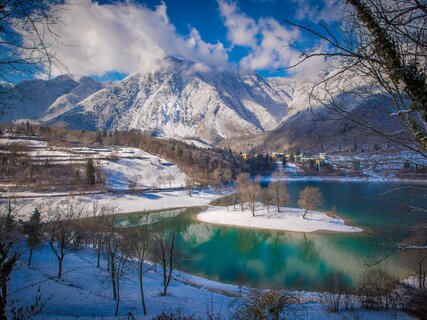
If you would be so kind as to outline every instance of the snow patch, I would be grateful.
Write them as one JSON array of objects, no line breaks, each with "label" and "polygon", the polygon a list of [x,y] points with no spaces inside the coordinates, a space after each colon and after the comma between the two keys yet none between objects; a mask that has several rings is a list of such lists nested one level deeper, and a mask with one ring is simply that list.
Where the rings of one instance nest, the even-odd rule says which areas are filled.
[{"label": "snow patch", "polygon": [[228,211],[226,207],[215,206],[197,215],[198,220],[208,223],[259,229],[264,229],[288,231],[301,232],[311,232],[323,230],[337,232],[362,232],[363,230],[359,228],[346,225],[344,220],[340,218],[333,218],[328,216],[324,213],[316,211],[309,211],[305,220],[303,217],[304,209],[284,207],[278,212],[276,207],[270,207],[268,212],[266,208],[258,206],[254,217],[250,211],[246,210],[242,212],[240,208],[235,208],[229,207]]}]

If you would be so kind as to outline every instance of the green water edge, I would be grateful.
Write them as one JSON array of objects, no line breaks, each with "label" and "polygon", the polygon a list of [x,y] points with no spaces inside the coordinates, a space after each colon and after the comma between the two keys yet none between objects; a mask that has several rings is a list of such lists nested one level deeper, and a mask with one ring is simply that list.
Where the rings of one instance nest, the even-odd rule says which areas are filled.
[{"label": "green water edge", "polygon": [[[383,244],[402,240],[410,236],[412,228],[427,221],[426,216],[421,214],[409,214],[402,201],[409,201],[415,205],[423,205],[424,195],[413,195],[411,190],[404,189],[378,196],[386,191],[396,188],[396,184],[387,184],[375,182],[335,182],[293,181],[286,183],[292,200],[291,205],[295,207],[299,192],[307,185],[320,187],[324,195],[325,204],[322,210],[329,210],[335,205],[339,216],[343,218],[351,225],[363,228],[364,233],[337,233],[323,232],[305,233],[252,229],[214,225],[198,221],[196,216],[204,207],[194,207],[131,213],[118,216],[116,221],[123,226],[130,227],[147,223],[154,226],[161,221],[166,227],[179,226],[180,234],[177,243],[177,248],[180,258],[176,267],[183,271],[218,281],[261,288],[284,287],[289,289],[308,290],[318,290],[322,287],[325,276],[330,272],[343,271],[347,276],[347,280],[351,285],[356,282],[361,273],[390,252],[390,247]],[[383,269],[401,278],[405,278],[410,275],[404,255],[393,255],[375,266]]]}]

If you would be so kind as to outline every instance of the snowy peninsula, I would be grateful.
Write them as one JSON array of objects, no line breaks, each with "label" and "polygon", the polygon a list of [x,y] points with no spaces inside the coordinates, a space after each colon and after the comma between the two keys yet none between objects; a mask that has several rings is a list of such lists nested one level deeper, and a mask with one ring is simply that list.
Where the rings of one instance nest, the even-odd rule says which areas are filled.
[{"label": "snowy peninsula", "polygon": [[325,213],[317,211],[309,211],[305,219],[303,218],[304,210],[297,208],[282,207],[279,213],[276,207],[270,207],[269,211],[264,207],[257,210],[254,217],[249,210],[242,211],[239,206],[227,208],[220,206],[214,206],[207,209],[207,210],[197,215],[197,220],[208,223],[258,229],[264,229],[285,231],[302,232],[328,231],[335,232],[346,232],[351,233],[364,231],[360,228],[346,225],[344,220],[338,217],[330,217]]}]

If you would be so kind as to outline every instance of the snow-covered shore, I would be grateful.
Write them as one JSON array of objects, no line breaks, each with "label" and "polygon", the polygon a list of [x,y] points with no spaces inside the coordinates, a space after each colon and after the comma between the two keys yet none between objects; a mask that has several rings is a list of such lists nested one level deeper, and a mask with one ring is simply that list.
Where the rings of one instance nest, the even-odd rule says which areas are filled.
[{"label": "snow-covered shore", "polygon": [[198,189],[194,190],[192,196],[189,196],[186,190],[160,190],[156,192],[148,192],[132,194],[120,193],[87,194],[83,195],[68,195],[61,193],[48,193],[43,196],[39,193],[24,192],[25,197],[20,193],[15,193],[11,194],[16,200],[21,209],[16,214],[18,218],[27,219],[35,207],[43,208],[45,204],[54,205],[66,199],[71,199],[90,209],[94,203],[114,207],[117,213],[123,213],[138,212],[156,210],[184,207],[203,206],[207,205],[212,201],[222,196],[213,190],[205,188],[206,189]]},{"label": "snow-covered shore", "polygon": [[[96,268],[96,252],[90,248],[71,252],[64,257],[63,280],[56,279],[57,265],[56,258],[46,243],[34,252],[32,267],[27,266],[28,250],[22,247],[18,267],[13,271],[9,285],[9,293],[10,301],[14,300],[18,306],[28,306],[34,303],[35,297],[39,288],[43,309],[36,319],[118,319],[114,316],[116,302],[113,298],[111,284],[106,267],[108,262],[102,257],[101,268]],[[208,319],[207,311],[220,315],[220,319],[232,319],[233,310],[240,302],[239,293],[246,293],[246,288],[205,279],[175,270],[167,297],[159,294],[162,288],[162,274],[159,266],[156,272],[148,262],[144,278],[144,289],[148,315],[144,316],[142,311],[137,274],[129,267],[124,270],[124,275],[121,281],[121,299],[119,311],[120,320],[126,318],[129,311],[138,319],[149,319],[163,311],[168,312],[179,310],[184,314],[192,314],[201,319]],[[357,308],[353,310],[345,310],[335,313],[328,313],[324,311],[316,293],[310,292],[293,292],[299,296],[302,304],[295,308],[297,319],[323,320],[357,319],[378,320],[404,320],[413,318],[400,311],[376,311],[364,310]]]},{"label": "snow-covered shore", "polygon": [[305,220],[303,217],[304,209],[284,207],[278,212],[276,207],[269,207],[269,213],[265,207],[258,206],[254,217],[248,209],[244,211],[237,207],[236,208],[230,207],[228,208],[220,206],[215,206],[209,208],[205,211],[197,215],[198,220],[208,223],[223,225],[262,229],[301,232],[327,231],[336,232],[363,232],[361,228],[346,225],[344,220],[338,217],[334,218],[328,216],[324,213],[317,211],[309,211]]}]

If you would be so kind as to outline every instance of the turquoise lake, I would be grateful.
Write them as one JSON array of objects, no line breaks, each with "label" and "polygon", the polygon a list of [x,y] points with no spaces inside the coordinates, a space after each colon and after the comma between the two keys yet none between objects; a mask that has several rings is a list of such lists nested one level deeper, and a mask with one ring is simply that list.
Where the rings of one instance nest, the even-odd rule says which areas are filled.
[{"label": "turquoise lake", "polygon": [[[314,290],[321,288],[323,279],[329,272],[342,271],[347,275],[349,282],[355,283],[361,273],[390,252],[389,244],[407,238],[418,224],[427,222],[427,215],[409,210],[408,204],[427,207],[427,197],[419,189],[425,187],[414,185],[412,189],[402,185],[374,182],[327,182],[293,181],[286,183],[292,202],[291,206],[296,206],[299,192],[308,185],[319,187],[324,195],[325,203],[323,210],[327,210],[335,206],[340,217],[346,219],[348,223],[363,228],[365,232],[356,234],[336,233],[301,233],[254,230],[211,225],[197,221],[195,213],[180,213],[172,218],[169,212],[155,214],[165,219],[166,225],[179,224],[181,232],[177,245],[179,254],[178,269],[214,280],[263,288],[284,287],[289,289]],[[395,275],[403,278],[409,275],[405,262],[405,258],[400,255],[393,255],[375,266],[386,270]],[[137,218],[138,213],[131,217],[126,219]]]}]

